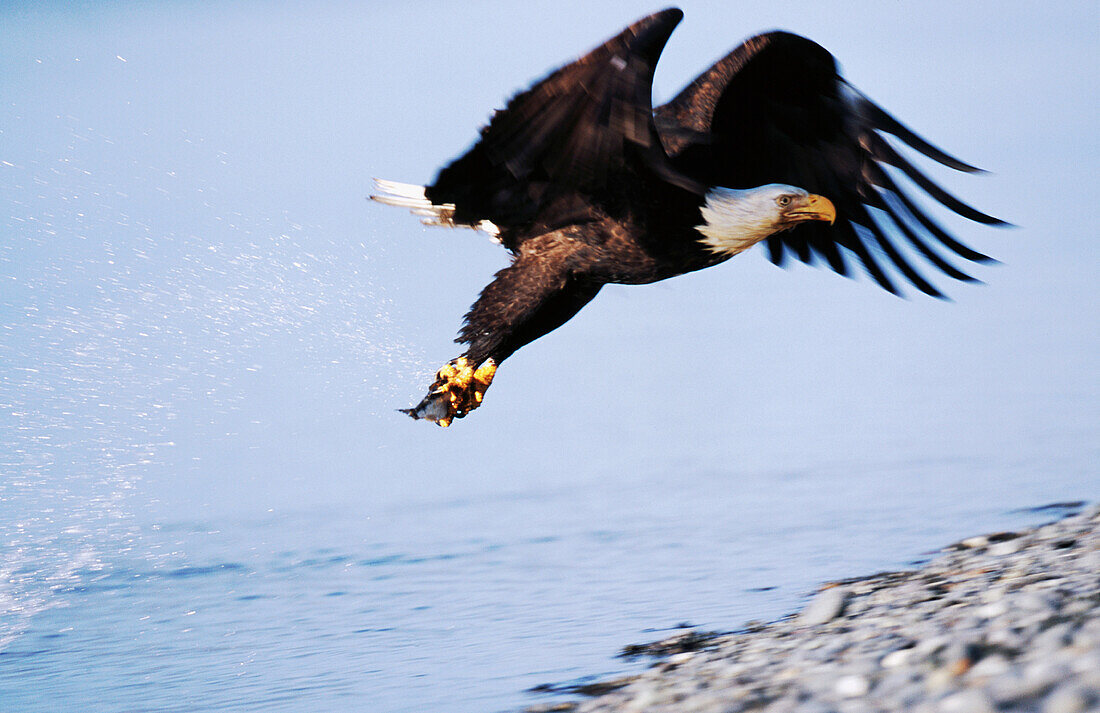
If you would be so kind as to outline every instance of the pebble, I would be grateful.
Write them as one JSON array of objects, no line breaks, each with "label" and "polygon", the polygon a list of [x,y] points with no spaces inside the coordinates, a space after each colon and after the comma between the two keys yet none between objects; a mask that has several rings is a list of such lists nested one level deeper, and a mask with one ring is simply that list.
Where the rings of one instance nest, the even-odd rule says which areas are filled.
[{"label": "pebble", "polygon": [[955,684],[956,674],[951,667],[944,667],[932,671],[924,680],[925,689],[932,694],[941,694],[950,690]]},{"label": "pebble", "polygon": [[1070,684],[1060,686],[1048,696],[1043,707],[1043,713],[1085,713],[1089,707],[1089,697],[1078,687]]},{"label": "pebble", "polygon": [[913,649],[900,649],[887,654],[881,661],[881,665],[885,668],[893,668],[903,666],[909,661],[913,653]]},{"label": "pebble", "polygon": [[750,711],[762,713],[884,713],[896,711],[919,713],[1093,713],[1100,708],[1100,508],[1091,507],[1079,515],[1024,532],[972,537],[948,548],[914,571],[880,574],[822,589],[799,614],[712,641],[705,654],[680,653],[667,657],[622,688],[574,704],[575,713],[720,713]]},{"label": "pebble", "polygon": [[835,690],[838,695],[844,698],[852,698],[864,696],[868,693],[870,686],[866,678],[856,675],[847,675],[838,679],[835,685]]},{"label": "pebble", "polygon": [[1002,655],[995,654],[983,658],[970,668],[968,672],[968,676],[973,679],[989,678],[1002,675],[1010,670],[1010,662]]},{"label": "pebble", "polygon": [[1034,645],[1040,648],[1053,649],[1061,648],[1068,644],[1072,639],[1072,625],[1069,623],[1061,623],[1050,627],[1037,636],[1036,636]]},{"label": "pebble", "polygon": [[982,617],[988,619],[994,619],[1002,616],[1008,611],[1009,605],[1002,599],[977,608],[977,614]]},{"label": "pebble", "polygon": [[942,713],[996,713],[996,708],[992,700],[982,691],[973,689],[950,695],[942,700],[939,707]]},{"label": "pebble", "polygon": [[996,543],[988,548],[987,553],[991,556],[1004,556],[1016,553],[1021,549],[1022,543],[1017,539]]},{"label": "pebble", "polygon": [[826,623],[834,619],[842,613],[850,593],[844,586],[833,586],[819,592],[799,616],[799,625],[804,626],[815,626]]}]

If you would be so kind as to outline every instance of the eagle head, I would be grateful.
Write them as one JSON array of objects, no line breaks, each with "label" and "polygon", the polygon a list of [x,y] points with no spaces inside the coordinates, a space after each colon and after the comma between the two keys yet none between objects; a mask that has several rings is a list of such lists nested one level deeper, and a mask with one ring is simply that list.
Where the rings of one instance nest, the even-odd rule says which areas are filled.
[{"label": "eagle head", "polygon": [[813,220],[833,223],[836,218],[836,208],[830,200],[797,187],[783,184],[770,184],[754,188],[740,190],[717,187],[707,192],[704,205],[699,209],[704,222],[695,228],[703,235],[702,242],[714,252],[732,256],[745,250],[775,233],[792,228],[800,223]]}]

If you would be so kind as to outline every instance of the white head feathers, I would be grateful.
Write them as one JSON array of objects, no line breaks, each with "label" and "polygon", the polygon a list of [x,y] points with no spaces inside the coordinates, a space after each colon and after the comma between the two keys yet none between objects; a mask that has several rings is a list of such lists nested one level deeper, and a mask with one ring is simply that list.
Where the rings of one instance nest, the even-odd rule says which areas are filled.
[{"label": "white head feathers", "polygon": [[705,204],[700,208],[704,224],[695,227],[704,236],[702,241],[714,252],[735,255],[749,248],[776,232],[794,225],[785,220],[787,210],[793,203],[806,201],[812,195],[800,188],[782,184],[770,184],[759,187],[741,190],[717,187],[707,192]]}]

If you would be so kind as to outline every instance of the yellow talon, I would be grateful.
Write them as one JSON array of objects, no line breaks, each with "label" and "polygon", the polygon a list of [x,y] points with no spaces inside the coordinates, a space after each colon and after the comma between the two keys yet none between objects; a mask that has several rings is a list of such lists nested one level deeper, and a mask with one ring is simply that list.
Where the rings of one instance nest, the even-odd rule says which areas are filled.
[{"label": "yellow talon", "polygon": [[441,427],[448,427],[455,418],[461,418],[482,404],[485,392],[492,382],[497,367],[495,361],[489,359],[475,369],[467,357],[460,357],[438,369],[436,379],[429,390],[429,394],[415,408],[402,410],[415,419],[424,419],[433,421]]}]

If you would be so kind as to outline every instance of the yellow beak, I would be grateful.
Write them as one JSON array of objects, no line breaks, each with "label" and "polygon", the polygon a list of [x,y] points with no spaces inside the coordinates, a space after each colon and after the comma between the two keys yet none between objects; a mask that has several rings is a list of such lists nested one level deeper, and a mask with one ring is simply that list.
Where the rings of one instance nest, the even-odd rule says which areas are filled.
[{"label": "yellow beak", "polygon": [[805,200],[804,204],[795,210],[788,213],[788,217],[797,222],[812,220],[827,221],[831,226],[835,221],[838,214],[834,205],[827,197],[810,193]]}]

